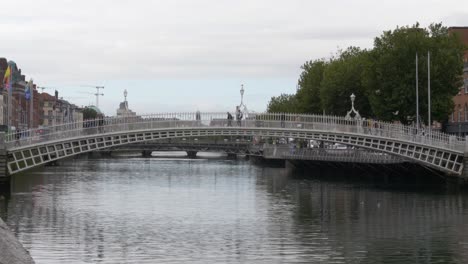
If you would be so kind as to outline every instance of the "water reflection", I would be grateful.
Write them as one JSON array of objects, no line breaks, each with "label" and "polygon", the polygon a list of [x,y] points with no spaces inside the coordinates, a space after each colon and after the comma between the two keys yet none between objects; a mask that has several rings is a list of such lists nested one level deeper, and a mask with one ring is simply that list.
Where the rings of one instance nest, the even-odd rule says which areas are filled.
[{"label": "water reflection", "polygon": [[0,214],[39,263],[152,263],[159,262],[178,263],[182,262],[203,263],[282,263],[286,262],[339,263],[425,263],[429,262],[456,263],[468,263],[467,195],[459,193],[408,191],[378,189],[367,185],[318,180],[296,175],[289,175],[285,169],[254,167],[247,162],[210,159],[186,160],[133,158],[122,159],[71,160],[58,167],[51,167],[13,177],[11,197],[0,208]]}]

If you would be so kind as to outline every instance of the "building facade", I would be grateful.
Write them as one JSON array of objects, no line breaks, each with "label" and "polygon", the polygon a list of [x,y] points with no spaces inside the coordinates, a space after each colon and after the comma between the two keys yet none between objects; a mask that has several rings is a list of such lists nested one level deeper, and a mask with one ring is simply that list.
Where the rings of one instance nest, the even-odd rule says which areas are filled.
[{"label": "building facade", "polygon": [[[461,87],[459,87],[459,91],[457,95],[453,98],[454,104],[454,109],[452,113],[449,117],[448,123],[446,127],[446,132],[452,134],[460,136],[464,136],[468,135],[468,49],[464,54],[463,60],[464,64],[463,69],[463,82]],[[449,27],[449,33],[458,35],[464,44],[468,47],[468,27]]]},{"label": "building facade", "polygon": [[[58,97],[58,91],[53,95],[46,93],[39,93],[35,84],[30,79],[31,96],[26,99],[26,88],[28,84],[25,77],[15,62],[6,60],[5,58],[0,58],[0,124],[5,128],[9,125],[11,131],[42,127],[47,126],[59,125],[68,122],[83,122],[83,116],[82,109],[71,103]],[[4,88],[3,78],[9,65],[11,72],[12,87],[11,92]],[[10,113],[8,116],[8,108],[11,107]]]}]

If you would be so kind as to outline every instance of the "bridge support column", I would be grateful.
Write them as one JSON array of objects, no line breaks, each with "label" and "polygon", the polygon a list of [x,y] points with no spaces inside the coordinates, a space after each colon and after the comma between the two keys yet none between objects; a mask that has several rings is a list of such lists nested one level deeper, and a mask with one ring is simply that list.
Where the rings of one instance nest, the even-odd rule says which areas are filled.
[{"label": "bridge support column", "polygon": [[151,153],[152,155],[152,151],[150,150],[143,150],[142,152],[142,156],[146,158],[148,158],[152,156]]},{"label": "bridge support column", "polygon": [[0,132],[0,193],[5,193],[9,192],[10,188],[10,176],[8,175],[6,167],[7,167],[7,154],[5,144],[4,145],[5,134],[4,132]]},{"label": "bridge support column", "polygon": [[187,156],[190,158],[196,158],[197,152],[198,151],[187,151]]}]

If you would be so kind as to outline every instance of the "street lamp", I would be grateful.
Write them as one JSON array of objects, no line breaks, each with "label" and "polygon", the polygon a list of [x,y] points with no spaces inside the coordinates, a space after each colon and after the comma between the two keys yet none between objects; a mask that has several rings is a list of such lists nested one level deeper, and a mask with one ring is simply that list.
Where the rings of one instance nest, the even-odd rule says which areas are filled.
[{"label": "street lamp", "polygon": [[[243,102],[244,88],[242,83],[241,85],[240,93],[241,97],[241,101],[238,107],[235,108],[237,108],[243,113],[245,118],[246,118],[248,114],[248,110],[246,105]],[[242,107],[242,111],[241,109]]]},{"label": "street lamp", "polygon": [[243,99],[244,91],[243,84],[241,84],[240,95],[241,93],[241,101],[240,106],[244,105],[243,104]]},{"label": "street lamp", "polygon": [[[345,117],[346,120],[360,120],[361,118],[360,114],[359,113],[354,107],[354,103],[356,96],[352,93],[350,97],[352,105],[351,110],[347,112],[347,115]],[[350,115],[354,113],[354,117],[353,117]]]},{"label": "street lamp", "polygon": [[124,99],[125,97],[124,102],[125,106],[125,110],[129,110],[128,109],[127,97],[128,93],[126,89],[124,91]]}]

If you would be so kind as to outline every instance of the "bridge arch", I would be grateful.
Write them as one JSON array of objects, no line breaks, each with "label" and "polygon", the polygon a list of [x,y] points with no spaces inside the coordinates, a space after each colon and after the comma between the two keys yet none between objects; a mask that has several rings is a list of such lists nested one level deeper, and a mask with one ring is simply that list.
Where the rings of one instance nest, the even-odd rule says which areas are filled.
[{"label": "bridge arch", "polygon": [[324,141],[344,144],[357,147],[386,153],[402,157],[449,174],[462,175],[464,155],[462,151],[448,148],[438,145],[425,144],[423,139],[415,139],[419,142],[389,137],[384,130],[376,130],[377,134],[369,133],[356,133],[357,129],[320,129],[316,127],[309,128],[301,122],[302,126],[298,128],[297,124],[293,122],[288,123],[287,126],[276,122],[276,126],[259,126],[255,123],[250,124],[246,122],[240,127],[230,127],[220,125],[210,126],[183,126],[165,127],[157,126],[144,129],[138,129],[114,132],[110,128],[106,133],[106,129],[95,134],[78,136],[46,141],[38,143],[9,148],[8,153],[7,167],[10,174],[14,174],[52,161],[96,150],[128,144],[162,139],[177,138],[225,136],[246,136],[281,137]]}]

